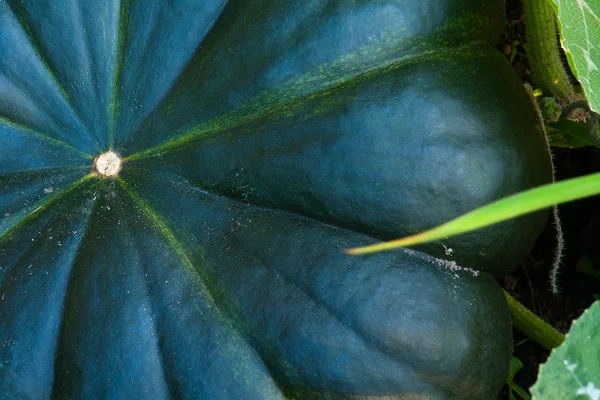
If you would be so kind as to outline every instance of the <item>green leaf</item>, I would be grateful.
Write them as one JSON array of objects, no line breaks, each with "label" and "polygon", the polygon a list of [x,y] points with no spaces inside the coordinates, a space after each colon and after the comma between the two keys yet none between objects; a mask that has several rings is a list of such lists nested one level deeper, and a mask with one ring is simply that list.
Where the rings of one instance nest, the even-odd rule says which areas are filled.
[{"label": "green leaf", "polygon": [[552,146],[557,147],[577,148],[587,146],[592,146],[600,148],[600,144],[591,138],[590,135],[589,128],[583,123],[579,123],[568,120],[561,120],[556,123],[546,125],[546,129]]},{"label": "green leaf", "polygon": [[561,43],[571,67],[583,88],[592,110],[600,113],[600,48],[598,44],[600,40],[600,0],[552,0],[556,6],[561,36]]},{"label": "green leaf", "polygon": [[537,382],[531,389],[534,399],[585,399],[600,400],[600,302],[596,301],[578,320],[574,321],[568,334],[565,343],[553,350],[547,362],[541,366]]},{"label": "green leaf", "polygon": [[421,244],[461,234],[549,207],[555,204],[559,204],[595,195],[600,194],[600,173],[588,175],[538,187],[507,197],[478,208],[437,227],[405,238],[358,248],[348,249],[347,252],[354,255],[365,254]]}]

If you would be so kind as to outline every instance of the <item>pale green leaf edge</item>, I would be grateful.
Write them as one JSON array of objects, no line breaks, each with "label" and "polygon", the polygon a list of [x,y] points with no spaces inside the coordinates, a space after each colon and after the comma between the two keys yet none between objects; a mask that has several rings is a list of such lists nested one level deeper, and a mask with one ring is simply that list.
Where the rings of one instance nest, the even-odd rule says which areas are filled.
[{"label": "pale green leaf edge", "polygon": [[564,50],[570,67],[574,74],[581,84],[589,103],[590,109],[600,114],[600,4],[600,0],[549,0],[556,12],[560,34],[561,44]]},{"label": "pale green leaf edge", "polygon": [[[600,328],[600,301],[595,301],[578,319],[574,321],[564,343],[553,350],[548,359],[540,368],[537,381],[531,388],[533,400],[544,400],[568,398],[587,400],[598,400],[600,396],[600,365],[595,365],[594,357],[599,358],[600,346],[600,336],[598,332]],[[582,357],[567,357],[567,352],[572,349]],[[584,341],[589,342],[587,350],[577,349],[577,346],[583,346]],[[585,378],[580,379],[583,373],[588,377],[593,376],[594,383]]]}]

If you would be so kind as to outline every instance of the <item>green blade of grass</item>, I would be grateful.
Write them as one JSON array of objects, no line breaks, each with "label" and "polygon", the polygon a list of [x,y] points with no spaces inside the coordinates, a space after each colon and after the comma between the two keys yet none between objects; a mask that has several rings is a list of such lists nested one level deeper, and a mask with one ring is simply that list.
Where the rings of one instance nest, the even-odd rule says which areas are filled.
[{"label": "green blade of grass", "polygon": [[504,198],[474,210],[432,229],[407,237],[387,242],[346,250],[348,254],[356,255],[372,253],[421,244],[465,233],[555,205],[595,195],[600,194],[600,173],[588,175],[538,187]]}]

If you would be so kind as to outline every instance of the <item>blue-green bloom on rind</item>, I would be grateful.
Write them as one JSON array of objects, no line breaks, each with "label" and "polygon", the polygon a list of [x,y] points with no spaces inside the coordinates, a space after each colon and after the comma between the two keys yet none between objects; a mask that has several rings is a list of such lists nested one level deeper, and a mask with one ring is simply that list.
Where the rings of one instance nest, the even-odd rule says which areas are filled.
[{"label": "blue-green bloom on rind", "polygon": [[[504,297],[490,273],[499,276],[520,264],[542,226],[546,215],[536,215],[444,242],[450,261],[407,250],[359,258],[346,255],[342,250],[423,230],[489,201],[549,181],[549,163],[528,99],[507,63],[490,45],[504,23],[502,0],[441,0],[437,1],[271,0],[0,0],[0,393],[7,398],[213,399],[354,398],[388,396],[410,399],[491,399],[498,393],[508,369],[511,352],[511,329]],[[424,249],[436,256],[446,256],[440,243]]]}]

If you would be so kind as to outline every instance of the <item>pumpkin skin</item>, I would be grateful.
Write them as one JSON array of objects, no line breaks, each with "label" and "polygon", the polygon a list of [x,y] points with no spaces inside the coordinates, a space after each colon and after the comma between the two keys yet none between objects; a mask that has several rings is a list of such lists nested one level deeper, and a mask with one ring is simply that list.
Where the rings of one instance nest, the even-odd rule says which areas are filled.
[{"label": "pumpkin skin", "polygon": [[[443,243],[454,249],[453,259],[484,272],[476,274],[421,252],[402,250],[365,257],[348,257],[342,249],[421,230],[486,202],[550,180],[549,161],[526,96],[504,59],[485,43],[494,40],[503,23],[502,1],[300,1],[74,1],[0,1],[0,392],[11,398],[244,398],[357,398],[391,396],[403,399],[492,399],[498,393],[508,369],[511,347],[511,326],[503,294],[491,275],[503,275],[522,260],[545,221],[543,212]],[[90,172],[95,157],[111,149],[125,160],[118,177],[104,178]],[[437,256],[443,247],[439,244],[424,249]]]}]

